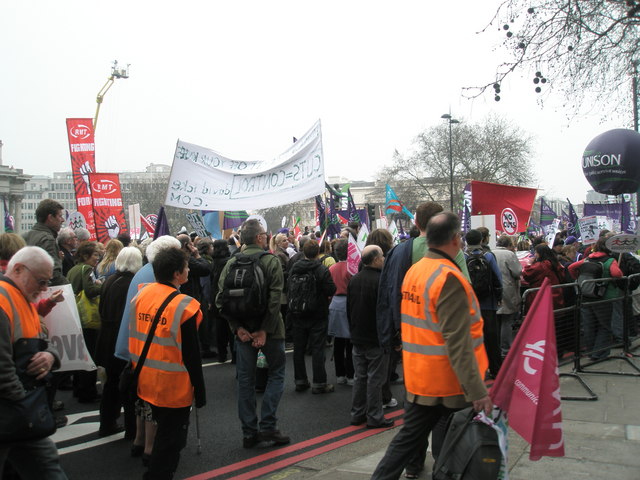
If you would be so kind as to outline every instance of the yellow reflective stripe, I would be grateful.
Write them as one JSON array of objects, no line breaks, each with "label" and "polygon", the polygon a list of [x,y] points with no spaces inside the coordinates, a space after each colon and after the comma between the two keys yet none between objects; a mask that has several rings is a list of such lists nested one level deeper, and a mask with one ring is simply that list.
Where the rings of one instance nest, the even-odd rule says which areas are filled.
[{"label": "yellow reflective stripe", "polygon": [[403,350],[409,353],[415,353],[424,355],[437,356],[446,356],[446,350],[444,345],[422,345],[403,341]]},{"label": "yellow reflective stripe", "polygon": [[473,339],[473,347],[474,349],[477,348],[484,343],[484,341],[483,336],[480,336],[480,337]]},{"label": "yellow reflective stripe", "polygon": [[[169,362],[158,360],[146,358],[142,368],[151,368],[162,371],[167,372],[185,372],[187,371],[185,366],[179,363]],[[137,363],[139,359],[138,355],[131,353],[131,360]]]},{"label": "yellow reflective stripe", "polygon": [[0,286],[0,295],[4,296],[7,300],[12,309],[13,321],[13,341],[17,341],[16,340],[24,337],[20,318],[18,314],[14,304],[8,291],[2,286]]}]

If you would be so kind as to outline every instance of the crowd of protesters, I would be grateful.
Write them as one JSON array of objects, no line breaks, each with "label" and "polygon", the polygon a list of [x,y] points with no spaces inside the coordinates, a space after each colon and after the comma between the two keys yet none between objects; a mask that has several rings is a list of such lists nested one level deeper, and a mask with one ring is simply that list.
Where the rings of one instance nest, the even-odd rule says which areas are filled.
[{"label": "crowd of protesters", "polygon": [[[52,261],[40,269],[47,278],[37,280],[38,289],[70,283],[77,302],[100,302],[94,317],[81,318],[86,347],[103,373],[98,391],[96,372],[55,373],[48,376],[50,408],[57,412],[56,425],[64,428],[63,403],[55,399],[56,389],[70,388],[79,403],[100,403],[100,436],[123,432],[132,441],[130,455],[140,457],[147,468],[144,478],[172,478],[184,446],[191,404],[200,409],[207,403],[201,365],[202,358],[237,364],[238,408],[245,448],[287,444],[290,439],[276,428],[276,413],[284,385],[284,351],[293,350],[295,392],[330,395],[336,388],[327,375],[327,350],[333,363],[338,388],[353,387],[352,405],[345,406],[353,425],[365,424],[370,428],[388,428],[395,423],[384,418],[384,410],[398,405],[388,385],[402,382],[399,291],[407,271],[427,253],[427,223],[444,209],[432,201],[418,206],[413,232],[396,241],[386,229],[373,229],[368,236],[357,273],[350,269],[347,260],[349,238],[357,239],[360,227],[356,221],[344,227],[339,238],[326,239],[317,231],[298,236],[284,228],[273,235],[252,219],[227,240],[213,240],[188,233],[135,243],[125,234],[102,245],[88,240],[85,229],[62,228],[62,205],[47,199],[38,206],[36,226],[22,238],[13,234],[0,234],[0,268],[22,279],[31,264],[20,257],[22,263],[12,264],[12,257],[27,245],[41,248]],[[604,277],[618,278],[640,272],[640,263],[633,254],[614,255],[605,245],[612,232],[604,231],[594,245],[585,247],[563,230],[550,243],[543,237],[498,237],[492,250],[489,229],[479,228],[465,232],[465,243],[452,260],[474,288],[484,320],[483,335],[489,363],[484,379],[495,378],[510,347],[513,333],[536,295],[528,295],[521,306],[522,292],[540,287],[546,278],[554,286],[574,282],[586,262],[600,262]],[[581,314],[584,346],[594,361],[609,356],[609,346],[623,337],[621,300],[582,306]],[[250,257],[257,257],[269,304],[253,323],[230,307],[229,273]],[[572,318],[561,312],[576,303],[575,288],[557,288],[552,290],[560,355],[572,350]],[[138,399],[125,398],[117,384],[130,359],[134,367],[140,361]],[[22,470],[23,478],[65,478],[49,445],[40,473]],[[0,460],[19,470],[19,445],[0,446]],[[419,451],[407,465],[407,478],[415,478],[424,465],[426,451]],[[37,305],[37,312],[43,317],[61,300],[59,291]],[[608,282],[603,299],[614,300],[623,296],[619,284]],[[160,308],[164,316],[154,334],[148,334],[153,317]],[[264,392],[261,419],[255,413],[256,392]],[[59,359],[53,355],[47,371],[59,367]],[[312,373],[308,377],[305,356],[312,356]],[[13,277],[2,276],[0,280],[14,286]],[[118,422],[123,407],[124,422]]]}]

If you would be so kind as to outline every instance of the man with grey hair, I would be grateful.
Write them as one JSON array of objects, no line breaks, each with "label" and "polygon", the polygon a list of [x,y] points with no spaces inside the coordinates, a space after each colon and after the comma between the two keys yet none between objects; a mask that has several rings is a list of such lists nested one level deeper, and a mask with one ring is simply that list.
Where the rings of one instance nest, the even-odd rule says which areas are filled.
[{"label": "man with grey hair", "polygon": [[[34,303],[42,292],[46,291],[53,272],[54,263],[47,251],[31,245],[20,250],[10,260],[5,277],[0,275],[0,397],[3,401],[12,402],[20,401],[25,395],[24,381],[41,386],[52,369],[59,368],[60,361],[54,348],[49,347],[45,350],[34,353],[29,360],[24,373],[20,373],[14,357],[14,346],[19,339],[36,339],[45,337]],[[40,439],[0,443],[0,473],[3,469],[7,460],[23,479],[67,479],[60,466],[58,453],[54,442],[48,437]]]},{"label": "man with grey hair", "polygon": [[115,356],[123,360],[128,361],[130,357],[128,345],[129,329],[130,303],[134,296],[138,293],[139,285],[149,283],[155,282],[152,264],[158,252],[170,248],[181,248],[180,241],[174,237],[168,235],[159,237],[150,244],[146,250],[146,255],[149,262],[145,265],[134,275],[127,292],[127,297],[116,344]]},{"label": "man with grey hair", "polygon": [[60,251],[64,255],[62,261],[62,273],[66,276],[68,272],[75,264],[74,255],[79,243],[76,233],[69,227],[64,227],[58,232],[57,241]]},{"label": "man with grey hair", "polygon": [[[218,286],[219,292],[216,299],[216,306],[222,312],[222,316],[228,320],[235,339],[238,394],[238,413],[242,427],[244,448],[286,444],[290,442],[289,437],[281,434],[277,427],[276,413],[284,388],[285,365],[286,361],[284,344],[285,330],[280,311],[280,302],[284,281],[281,263],[276,256],[264,252],[268,245],[267,234],[257,220],[251,219],[244,222],[241,232],[241,239],[244,249],[229,260],[221,273]],[[227,274],[234,264],[245,257],[257,258],[264,276],[264,283],[266,310],[256,318],[244,318],[237,316],[231,316],[225,313],[226,292],[230,290],[225,284]],[[265,355],[269,370],[267,382],[262,400],[260,422],[257,417],[255,384],[257,355],[259,350]]]},{"label": "man with grey hair", "polygon": [[90,239],[90,233],[86,228],[80,227],[76,229],[75,228],[75,232],[79,243],[85,241],[89,241]]}]

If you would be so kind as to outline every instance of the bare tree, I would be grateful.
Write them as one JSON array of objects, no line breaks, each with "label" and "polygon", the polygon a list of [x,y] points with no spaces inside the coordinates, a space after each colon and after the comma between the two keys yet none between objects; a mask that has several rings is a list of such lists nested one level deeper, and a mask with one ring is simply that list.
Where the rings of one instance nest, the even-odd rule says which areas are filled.
[{"label": "bare tree", "polygon": [[[451,146],[455,204],[461,199],[464,186],[469,180],[476,180],[521,186],[535,182],[530,159],[531,151],[531,140],[527,134],[517,127],[511,125],[504,119],[490,115],[485,121],[476,124],[461,122],[452,128]],[[397,150],[394,155],[393,164],[384,168],[378,175],[378,182],[390,184],[407,207],[411,210],[424,201],[436,201],[448,206],[449,200],[450,166],[449,159],[449,127],[444,124],[429,129],[416,137],[414,144],[414,151],[403,157]]]},{"label": "bare tree", "polygon": [[505,37],[502,46],[510,58],[497,67],[495,79],[481,86],[465,88],[464,94],[469,97],[476,97],[493,87],[496,101],[500,100],[500,86],[503,80],[517,69],[531,72],[532,92],[543,93],[547,90],[557,89],[565,95],[567,111],[575,114],[585,105],[601,111],[627,113],[633,108],[637,120],[637,88],[636,81],[638,65],[640,58],[640,38],[638,28],[640,21],[640,0],[505,0],[498,9],[490,23],[483,32],[497,27]]}]

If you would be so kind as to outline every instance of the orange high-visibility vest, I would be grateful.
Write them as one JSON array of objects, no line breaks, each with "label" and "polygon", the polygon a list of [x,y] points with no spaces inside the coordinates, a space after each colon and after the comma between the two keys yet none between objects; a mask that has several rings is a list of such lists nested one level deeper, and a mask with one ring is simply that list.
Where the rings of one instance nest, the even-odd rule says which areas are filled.
[{"label": "orange high-visibility vest", "polygon": [[18,288],[10,283],[5,281],[0,281],[0,307],[5,313],[9,319],[11,327],[11,339],[12,343],[21,338],[40,338],[42,333],[42,328],[36,308],[31,302],[29,302]]},{"label": "orange high-visibility vest", "polygon": [[[186,295],[178,294],[166,307],[158,324],[146,358],[140,372],[138,383],[138,397],[158,407],[179,408],[190,406],[193,400],[193,389],[188,372],[183,362],[182,351],[181,325],[196,314],[197,327],[202,322],[202,315],[199,302]],[[158,308],[175,288],[159,283],[152,283],[141,289],[132,301],[129,329],[129,348],[134,369],[143,348]]]},{"label": "orange high-visibility vest", "polygon": [[474,351],[479,368],[478,374],[483,377],[488,365],[488,361],[483,342],[483,322],[478,301],[472,287],[454,263],[446,259],[437,259],[423,258],[409,269],[404,279],[402,287],[401,316],[401,331],[403,346],[403,361],[405,377],[405,385],[408,392],[421,396],[434,397],[445,397],[465,394],[450,363],[440,325],[436,312],[436,308],[443,286],[449,275],[457,276],[466,293],[469,307],[469,318],[460,321],[470,321],[471,334]]}]

